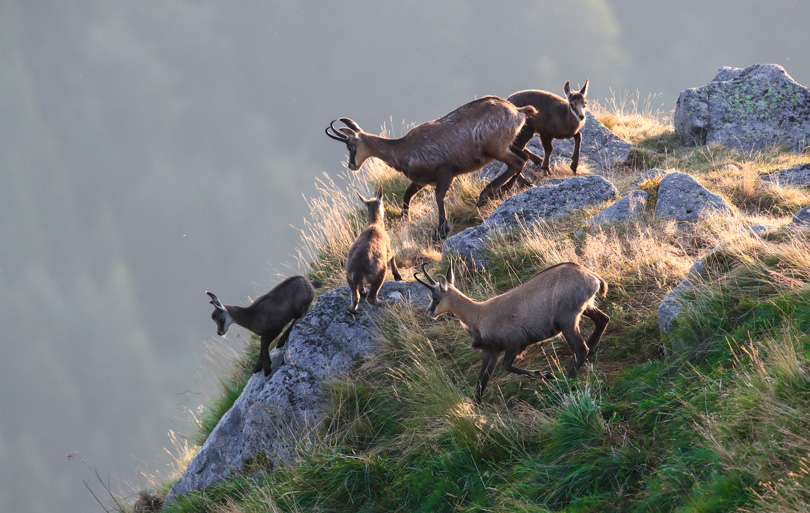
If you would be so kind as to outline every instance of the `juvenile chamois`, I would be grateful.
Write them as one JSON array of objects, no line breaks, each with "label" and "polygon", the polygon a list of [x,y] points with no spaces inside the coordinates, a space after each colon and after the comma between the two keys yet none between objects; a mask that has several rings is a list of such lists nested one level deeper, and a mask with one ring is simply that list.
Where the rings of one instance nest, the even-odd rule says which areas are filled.
[{"label": "juvenile chamois", "polygon": [[[574,147],[570,169],[575,175],[578,166],[582,136],[580,131],[586,120],[585,110],[588,102],[586,97],[589,83],[587,78],[585,84],[579,92],[572,92],[568,81],[564,86],[565,99],[548,91],[528,90],[517,92],[510,96],[507,100],[519,107],[532,106],[538,111],[528,119],[514,141],[514,146],[523,152],[524,159],[530,159],[549,175],[550,171],[549,163],[553,148],[553,139],[574,138]],[[524,147],[535,134],[539,135],[544,151],[544,157],[540,157]],[[515,175],[512,180],[516,180],[519,175]]]},{"label": "juvenile chamois", "polygon": [[271,372],[271,362],[269,354],[269,345],[281,332],[287,323],[292,321],[277,343],[278,349],[284,346],[296,321],[307,312],[314,298],[315,293],[313,285],[305,276],[294,276],[284,280],[249,306],[245,307],[222,304],[215,294],[205,291],[212,298],[210,302],[215,308],[211,316],[217,327],[217,335],[224,336],[231,324],[237,324],[260,336],[261,344],[259,358],[253,369],[254,374],[263,370],[267,377]]},{"label": "juvenile chamois", "polygon": [[[371,199],[364,198],[359,192],[354,191],[366,205],[368,214],[368,223],[349,249],[346,265],[346,279],[352,295],[352,304],[348,312],[353,314],[357,311],[360,296],[365,296],[368,303],[378,307],[377,294],[384,282],[388,264],[396,281],[403,280],[395,263],[395,254],[391,248],[389,236],[384,225],[383,188],[380,187],[375,198]],[[365,283],[369,284],[368,294],[365,290]]]},{"label": "juvenile chamois", "polygon": [[[567,375],[574,378],[588,354],[595,351],[610,318],[593,304],[597,292],[603,297],[607,294],[607,283],[595,273],[575,263],[568,262],[549,267],[518,287],[484,302],[477,302],[467,297],[454,287],[454,275],[451,265],[446,277],[440,276],[439,284],[431,278],[423,263],[422,270],[428,282],[422,281],[415,272],[414,278],[431,291],[431,302],[427,312],[434,318],[446,313],[453,313],[472,337],[472,347],[481,350],[482,364],[477,384],[475,400],[478,405],[500,354],[504,352],[503,367],[506,371],[537,378],[550,377],[548,373],[542,375],[513,366],[517,356],[529,346],[563,333],[574,355]],[[585,343],[578,327],[582,314],[594,321],[596,328]]]},{"label": "juvenile chamois", "polygon": [[513,175],[519,174],[526,160],[525,154],[512,148],[512,143],[527,118],[536,112],[533,106],[518,108],[508,101],[492,96],[486,96],[463,105],[441,118],[416,126],[400,138],[385,138],[364,132],[357,123],[348,118],[339,118],[347,127],[334,128],[334,120],[326,130],[328,137],[345,143],[349,152],[348,167],[356,172],[368,157],[377,157],[405,175],[411,182],[403,194],[403,215],[407,214],[412,196],[428,185],[434,186],[439,218],[437,238],[445,238],[449,231],[443,200],[455,176],[476,171],[494,159],[507,164],[508,168],[484,188],[477,201],[481,204],[498,192]]}]

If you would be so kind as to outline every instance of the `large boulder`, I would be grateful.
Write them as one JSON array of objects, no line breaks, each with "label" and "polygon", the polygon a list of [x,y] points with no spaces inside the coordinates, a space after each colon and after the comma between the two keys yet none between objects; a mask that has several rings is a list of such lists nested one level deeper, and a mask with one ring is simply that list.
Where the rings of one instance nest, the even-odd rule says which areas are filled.
[{"label": "large boulder", "polygon": [[800,187],[810,187],[810,164],[804,164],[770,173],[761,177],[763,181],[780,184],[781,185],[790,185]]},{"label": "large boulder", "polygon": [[[296,323],[283,350],[273,350],[283,354],[283,360],[274,355],[274,371],[268,378],[262,373],[254,374],[233,406],[221,419],[167,496],[167,503],[179,494],[202,489],[231,476],[288,463],[293,459],[300,444],[305,444],[320,426],[324,414],[323,393],[326,382],[350,371],[357,358],[371,354],[375,350],[374,326],[382,310],[361,301],[356,317],[347,312],[351,301],[347,286],[320,295],[311,310]],[[391,303],[411,303],[425,308],[429,302],[425,289],[416,282],[385,282],[378,297]]]},{"label": "large boulder", "polygon": [[[590,112],[586,110],[586,122],[580,131],[582,135],[582,141],[580,151],[580,165],[587,165],[591,174],[603,175],[612,170],[614,166],[625,164],[628,160],[633,146],[616,135],[602,123]],[[573,138],[553,141],[554,147],[550,163],[551,166],[560,165],[570,166],[574,145]],[[480,172],[483,177],[491,179],[506,170],[506,166],[496,161],[483,168]],[[527,144],[527,148],[542,157],[545,153],[539,138],[536,134]],[[525,168],[536,174],[540,172],[539,167],[528,161]]]},{"label": "large boulder", "polygon": [[562,217],[587,206],[597,205],[617,198],[617,191],[614,185],[601,176],[578,176],[565,179],[552,185],[545,185],[545,182],[522,193],[506,199],[494,210],[480,226],[469,228],[447,239],[444,244],[443,253],[457,254],[469,262],[481,265],[486,264],[483,250],[495,231],[506,231],[519,227],[527,227],[542,221]]},{"label": "large boulder", "polygon": [[640,175],[631,183],[631,187],[636,189],[645,182],[653,180],[659,180],[671,172],[667,170],[659,168],[651,168]]},{"label": "large boulder", "polygon": [[673,172],[666,175],[661,179],[657,193],[656,214],[663,217],[673,218],[679,221],[693,221],[713,212],[732,213],[734,208],[722,197],[709,191],[688,174],[677,172]]},{"label": "large boulder", "polygon": [[649,196],[646,192],[639,190],[633,190],[622,198],[588,220],[585,224],[587,226],[594,226],[615,223],[621,221],[625,221],[639,216],[647,202]]},{"label": "large boulder", "polygon": [[801,152],[810,145],[810,90],[794,81],[782,67],[774,64],[757,64],[744,69],[723,67],[711,82],[702,87],[684,90],[678,98],[674,115],[674,125],[683,140],[690,144],[698,145],[719,143],[726,147],[749,151],[763,149],[776,144],[786,146],[790,151]]}]

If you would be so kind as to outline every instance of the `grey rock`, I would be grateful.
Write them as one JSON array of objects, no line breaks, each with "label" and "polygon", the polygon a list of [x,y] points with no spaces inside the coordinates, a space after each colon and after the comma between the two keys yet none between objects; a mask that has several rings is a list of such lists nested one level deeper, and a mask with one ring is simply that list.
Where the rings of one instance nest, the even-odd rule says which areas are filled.
[{"label": "grey rock", "polygon": [[704,86],[683,91],[678,98],[674,115],[674,125],[683,140],[696,145],[719,143],[726,147],[749,151],[763,149],[775,144],[783,145],[791,151],[799,152],[810,146],[810,90],[794,81],[782,67],[774,64],[757,64],[744,69],[721,68],[714,80]]},{"label": "grey rock", "polygon": [[656,214],[663,217],[673,218],[679,221],[693,221],[712,212],[718,212],[733,213],[733,207],[722,197],[713,193],[701,185],[690,175],[677,172],[667,174],[661,180],[658,190],[658,197],[656,205]]},{"label": "grey rock", "polygon": [[[320,425],[324,414],[323,395],[325,383],[351,370],[357,357],[370,355],[375,349],[373,330],[381,309],[362,301],[355,317],[346,312],[351,303],[348,286],[321,294],[311,310],[296,323],[283,350],[274,351],[274,371],[269,378],[260,373],[254,374],[233,406],[222,418],[167,496],[167,503],[178,495],[201,489],[234,475],[242,474],[245,464],[257,458],[276,467],[294,460],[299,445],[306,445]],[[418,283],[388,281],[383,286],[378,297],[391,303],[412,303],[415,307],[426,308],[429,302],[426,290]]]},{"label": "grey rock", "polygon": [[765,232],[772,230],[774,227],[769,225],[761,224],[756,224],[758,225],[753,225],[746,228],[749,233],[753,235],[760,236]]},{"label": "grey rock", "polygon": [[545,182],[522,193],[505,199],[480,226],[469,228],[447,239],[444,244],[443,253],[448,254],[457,254],[469,262],[478,265],[485,261],[484,248],[495,231],[504,231],[520,226],[527,227],[542,221],[562,217],[584,207],[609,201],[617,197],[617,189],[603,177],[590,175],[567,178],[555,185],[544,185]]},{"label": "grey rock", "polygon": [[[695,262],[694,262],[686,276],[678,285],[667,294],[657,310],[657,318],[660,331],[667,334],[671,333],[675,319],[682,313],[683,307],[683,295],[690,291],[694,285],[707,276],[707,271],[703,261],[705,257]],[[679,341],[673,338],[671,341],[673,345],[673,350],[677,352],[681,349]]]},{"label": "grey rock", "polygon": [[632,182],[631,185],[634,188],[638,188],[642,184],[647,181],[662,178],[666,175],[670,173],[670,171],[658,168],[651,168],[643,173]]},{"label": "grey rock", "polygon": [[645,206],[648,199],[648,195],[645,191],[634,190],[607,208],[590,219],[585,224],[588,226],[593,226],[614,223],[620,221],[625,221],[639,215]]},{"label": "grey rock", "polygon": [[802,210],[797,211],[789,225],[800,227],[805,227],[810,226],[810,206],[800,209]]},{"label": "grey rock", "polygon": [[[591,174],[605,175],[616,166],[625,164],[628,160],[632,149],[632,145],[614,134],[591,113],[586,110],[586,123],[580,131],[582,135],[582,141],[580,151],[580,165],[588,164]],[[555,140],[550,165],[570,165],[570,161],[573,154],[574,143],[572,139]],[[506,170],[506,166],[499,162],[494,162],[484,167],[479,173],[486,178],[491,179]],[[538,136],[536,134],[527,144],[527,148],[540,156],[545,154]],[[541,176],[539,168],[529,161],[524,169],[524,176],[527,170],[536,176]]]},{"label": "grey rock", "polygon": [[763,181],[785,185],[791,185],[801,187],[810,187],[810,164],[804,164],[770,173],[761,177]]}]

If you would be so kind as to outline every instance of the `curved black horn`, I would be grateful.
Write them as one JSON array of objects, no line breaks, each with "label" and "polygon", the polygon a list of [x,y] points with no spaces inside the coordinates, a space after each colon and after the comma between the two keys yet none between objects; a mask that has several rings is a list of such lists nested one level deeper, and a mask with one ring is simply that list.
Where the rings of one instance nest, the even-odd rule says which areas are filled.
[{"label": "curved black horn", "polygon": [[342,117],[341,116],[340,121],[347,125],[350,128],[356,132],[361,132],[362,130],[357,123],[352,120],[352,119],[346,117]]},{"label": "curved black horn", "polygon": [[426,269],[426,262],[423,262],[422,266],[422,270],[425,275],[425,277],[429,280],[430,284],[430,285],[434,286],[437,284],[435,280],[431,277]]},{"label": "curved black horn", "polygon": [[[435,286],[425,282],[418,277],[419,273],[415,272],[413,276],[415,280],[427,288],[428,288],[432,290],[436,287]],[[426,273],[425,275],[429,280],[433,281]]]},{"label": "curved black horn", "polygon": [[[348,140],[348,136],[337,130],[333,125],[337,120],[333,120],[330,124],[325,130],[326,135],[334,139],[339,141],[344,142]],[[330,128],[333,133],[330,133]]]}]

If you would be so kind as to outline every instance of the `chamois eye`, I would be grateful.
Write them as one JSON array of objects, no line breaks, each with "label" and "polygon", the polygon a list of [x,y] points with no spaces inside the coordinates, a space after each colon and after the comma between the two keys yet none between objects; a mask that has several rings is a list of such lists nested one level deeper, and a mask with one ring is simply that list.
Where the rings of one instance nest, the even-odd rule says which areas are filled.
[{"label": "chamois eye", "polygon": [[354,145],[349,145],[348,147],[349,151],[356,151],[356,146]]}]

